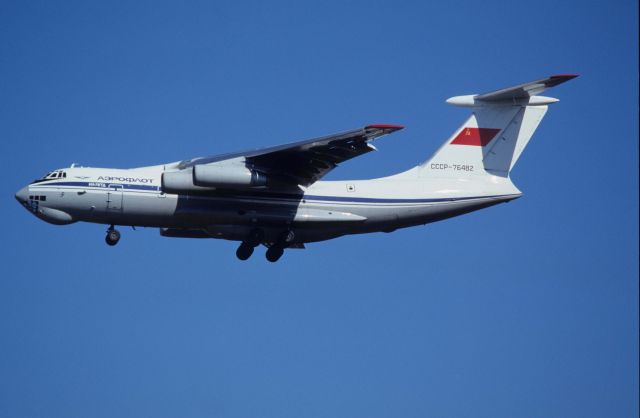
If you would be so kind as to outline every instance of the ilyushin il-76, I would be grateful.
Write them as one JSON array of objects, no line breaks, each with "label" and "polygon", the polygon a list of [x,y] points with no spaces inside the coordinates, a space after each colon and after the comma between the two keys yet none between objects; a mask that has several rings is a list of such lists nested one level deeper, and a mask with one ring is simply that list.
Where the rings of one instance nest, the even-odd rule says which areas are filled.
[{"label": "ilyushin il-76", "polygon": [[374,124],[337,134],[256,150],[186,160],[167,164],[130,169],[95,168],[75,166],[53,171],[18,191],[14,197],[37,217],[52,224],[63,225],[81,221],[108,225],[105,240],[111,247],[120,241],[120,233],[114,226],[159,227],[161,237],[216,238],[241,242],[235,254],[242,260],[248,259],[259,245],[266,246],[266,259],[273,262],[280,259],[286,249],[306,248],[304,244],[337,238],[343,235],[393,231],[397,229],[430,223],[516,199],[522,194],[511,181],[510,173],[549,108],[557,99],[540,95],[543,91],[577,77],[567,73],[483,94],[451,97],[447,104],[470,108],[472,113],[427,161],[406,171],[391,176],[367,180],[321,181],[324,176],[341,163],[374,150],[373,140],[404,128],[398,125]]}]

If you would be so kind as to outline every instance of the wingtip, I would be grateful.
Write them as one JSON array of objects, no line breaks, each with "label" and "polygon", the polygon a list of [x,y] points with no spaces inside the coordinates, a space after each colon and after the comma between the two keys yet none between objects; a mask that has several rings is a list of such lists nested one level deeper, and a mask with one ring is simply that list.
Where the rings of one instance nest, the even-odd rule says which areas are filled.
[{"label": "wingtip", "polygon": [[578,74],[557,74],[549,77],[544,84],[547,88],[554,87],[578,77]]},{"label": "wingtip", "polygon": [[405,127],[401,125],[385,124],[371,124],[364,127],[367,129],[378,129],[391,130],[395,131],[396,130],[400,130],[404,128]]},{"label": "wingtip", "polygon": [[552,75],[551,78],[559,78],[563,79],[568,80],[578,77],[579,77],[579,74],[554,74],[556,75]]}]

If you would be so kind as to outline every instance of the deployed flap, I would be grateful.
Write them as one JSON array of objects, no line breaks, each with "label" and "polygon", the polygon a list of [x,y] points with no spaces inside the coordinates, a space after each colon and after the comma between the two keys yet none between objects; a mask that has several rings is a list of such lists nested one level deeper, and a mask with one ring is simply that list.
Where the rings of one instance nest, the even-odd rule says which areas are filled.
[{"label": "deployed flap", "polygon": [[553,87],[577,77],[577,75],[569,74],[565,74],[561,75],[554,75],[543,79],[522,84],[511,87],[475,96],[475,100],[486,101],[502,101],[524,99],[538,95],[548,88]]},{"label": "deployed flap", "polygon": [[369,142],[381,136],[400,130],[403,126],[375,124],[363,128],[332,135],[273,147],[237,153],[198,158],[181,162],[178,168],[183,169],[202,164],[212,164],[233,159],[243,158],[247,166],[262,171],[270,177],[292,184],[307,186],[313,183],[325,175],[340,163],[376,149]]}]

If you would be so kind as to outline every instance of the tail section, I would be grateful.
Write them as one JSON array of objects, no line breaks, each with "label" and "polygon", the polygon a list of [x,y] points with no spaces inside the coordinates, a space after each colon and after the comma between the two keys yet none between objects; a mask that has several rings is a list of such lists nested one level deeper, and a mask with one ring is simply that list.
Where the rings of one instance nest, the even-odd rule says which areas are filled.
[{"label": "tail section", "polygon": [[495,176],[507,177],[547,111],[549,105],[559,100],[536,95],[547,89],[576,77],[575,75],[558,75],[544,79],[480,95],[460,96],[450,98],[447,102],[457,106],[473,108],[473,114],[462,124],[431,158],[420,166],[421,170],[434,174],[438,173],[444,176],[484,175],[488,173]]}]

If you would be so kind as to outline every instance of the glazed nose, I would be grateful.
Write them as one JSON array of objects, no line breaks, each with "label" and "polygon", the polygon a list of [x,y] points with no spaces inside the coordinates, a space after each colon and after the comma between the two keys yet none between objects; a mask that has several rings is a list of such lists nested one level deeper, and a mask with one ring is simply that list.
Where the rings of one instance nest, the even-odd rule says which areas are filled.
[{"label": "glazed nose", "polygon": [[24,205],[26,201],[27,203],[28,197],[28,192],[29,194],[28,186],[25,186],[17,192],[16,191],[15,197],[18,202]]}]

